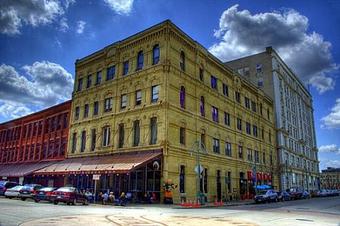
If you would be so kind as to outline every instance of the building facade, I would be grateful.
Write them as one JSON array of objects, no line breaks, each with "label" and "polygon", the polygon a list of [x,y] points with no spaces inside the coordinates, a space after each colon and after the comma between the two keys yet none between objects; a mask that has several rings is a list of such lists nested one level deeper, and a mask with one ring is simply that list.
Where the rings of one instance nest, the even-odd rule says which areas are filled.
[{"label": "building facade", "polygon": [[225,63],[225,65],[229,66],[255,85],[274,100],[276,123],[276,130],[281,179],[281,189],[287,189],[293,187],[301,187],[308,190],[314,190],[319,188],[319,169],[318,152],[315,133],[312,96],[299,79],[272,48],[268,47],[264,52],[238,59]]},{"label": "building facade", "polygon": [[[33,114],[0,124],[0,178],[5,179],[16,180],[21,183],[31,182],[33,179],[32,174],[34,171],[44,167],[56,161],[63,160],[66,154],[68,139],[69,121],[71,106],[71,100],[63,103]],[[53,185],[54,181],[48,181],[48,178],[44,178],[41,182],[47,185],[48,183]],[[60,184],[57,180],[55,184]]]},{"label": "building facade", "polygon": [[340,189],[340,168],[337,168],[327,167],[327,169],[323,170],[320,176],[321,180],[321,188],[326,189]]},{"label": "building facade", "polygon": [[158,199],[163,199],[163,183],[172,184],[173,200],[178,203],[182,197],[193,201],[198,193],[203,193],[208,201],[219,199],[250,198],[254,191],[255,184],[270,184],[277,189],[279,185],[279,170],[277,164],[275,128],[273,102],[270,97],[227,67],[200,45],[168,20],[162,23],[106,47],[86,57],[76,61],[75,80],[72,102],[67,161],[74,161],[74,167],[66,171],[61,165],[51,166],[49,170],[42,170],[39,174],[68,174],[67,183],[80,183],[92,186],[91,182],[98,174],[100,178],[96,185],[98,189],[109,189],[115,192],[131,192],[136,199],[143,197],[147,193],[151,193]]}]

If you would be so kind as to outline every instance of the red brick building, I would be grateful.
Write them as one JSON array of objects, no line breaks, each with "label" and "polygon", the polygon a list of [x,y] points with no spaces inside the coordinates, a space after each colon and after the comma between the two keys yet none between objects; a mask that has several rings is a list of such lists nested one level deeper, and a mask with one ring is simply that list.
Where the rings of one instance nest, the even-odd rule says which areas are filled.
[{"label": "red brick building", "polygon": [[7,179],[16,180],[21,183],[26,182],[32,182],[33,178],[31,174],[35,171],[65,158],[65,156],[67,149],[69,126],[69,121],[71,106],[71,100],[63,103],[18,119],[0,124],[0,179]]}]

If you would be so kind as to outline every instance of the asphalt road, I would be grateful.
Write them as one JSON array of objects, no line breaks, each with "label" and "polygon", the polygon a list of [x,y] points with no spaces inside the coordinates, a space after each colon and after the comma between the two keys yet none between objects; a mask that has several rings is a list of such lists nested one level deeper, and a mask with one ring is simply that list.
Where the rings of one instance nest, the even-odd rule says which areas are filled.
[{"label": "asphalt road", "polygon": [[212,226],[217,225],[236,225],[243,226],[266,225],[270,226],[289,225],[318,225],[329,225],[340,226],[340,197],[317,198],[308,200],[301,200],[277,203],[212,208],[190,209],[181,209],[177,206],[157,205],[130,205],[125,207],[93,205],[85,206],[80,205],[72,206],[68,206],[63,204],[55,205],[47,203],[35,203],[31,201],[11,200],[0,197],[0,225],[5,226],[20,225],[24,226],[55,225],[138,225],[208,225]]}]

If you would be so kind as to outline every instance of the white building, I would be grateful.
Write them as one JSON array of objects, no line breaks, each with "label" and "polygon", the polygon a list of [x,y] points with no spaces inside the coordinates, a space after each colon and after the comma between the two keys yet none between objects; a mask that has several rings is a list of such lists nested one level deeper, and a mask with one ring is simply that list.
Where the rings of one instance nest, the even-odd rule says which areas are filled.
[{"label": "white building", "polygon": [[267,47],[264,52],[227,62],[225,64],[233,69],[250,81],[255,84],[274,100],[277,132],[277,145],[280,173],[281,189],[285,189],[293,187],[300,187],[309,190],[318,189],[320,184],[319,179],[319,165],[314,124],[312,96],[304,85],[289,67],[285,63],[272,47]]}]

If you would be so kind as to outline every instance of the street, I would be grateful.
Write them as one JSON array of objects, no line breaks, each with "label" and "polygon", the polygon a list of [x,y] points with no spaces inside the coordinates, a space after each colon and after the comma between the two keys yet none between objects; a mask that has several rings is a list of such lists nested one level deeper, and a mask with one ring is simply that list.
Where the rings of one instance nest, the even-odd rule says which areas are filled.
[{"label": "street", "polygon": [[11,200],[0,197],[0,226],[20,225],[24,226],[55,225],[235,225],[249,226],[260,225],[333,225],[340,226],[340,197],[314,198],[314,199],[265,204],[257,204],[233,206],[213,208],[187,209],[182,209],[178,206],[174,205],[170,206],[166,205],[136,205],[132,204],[125,207],[95,205],[83,206],[79,204],[75,206],[70,206],[62,204],[56,205],[45,203],[35,203],[31,201]]}]

